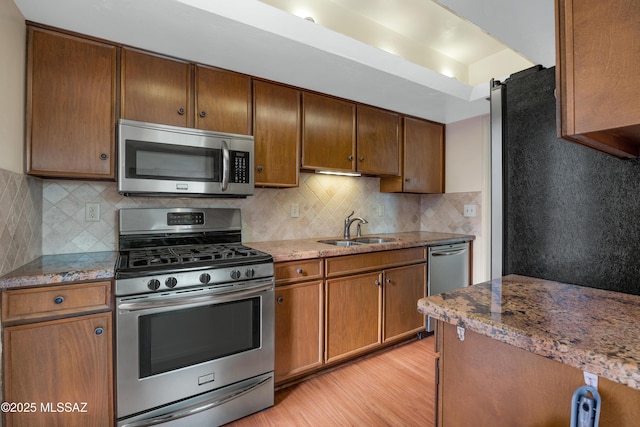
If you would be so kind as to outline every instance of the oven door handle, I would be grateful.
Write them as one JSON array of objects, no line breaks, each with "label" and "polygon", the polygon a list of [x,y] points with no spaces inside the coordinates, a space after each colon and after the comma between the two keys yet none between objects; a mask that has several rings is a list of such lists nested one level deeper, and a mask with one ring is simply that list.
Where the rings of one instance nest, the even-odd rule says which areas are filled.
[{"label": "oven door handle", "polygon": [[154,300],[148,300],[135,302],[125,302],[118,304],[118,309],[121,310],[133,311],[146,310],[165,307],[173,307],[208,302],[223,302],[256,295],[273,289],[273,284],[270,282],[269,284],[241,291],[233,291],[225,293],[218,293],[213,295],[193,296],[186,296]]},{"label": "oven door handle", "polygon": [[170,422],[214,408],[244,395],[255,390],[271,381],[272,377],[269,377],[240,389],[231,391],[220,396],[216,396],[210,400],[197,404],[166,414],[147,419],[136,421],[122,425],[121,427],[147,427]]}]

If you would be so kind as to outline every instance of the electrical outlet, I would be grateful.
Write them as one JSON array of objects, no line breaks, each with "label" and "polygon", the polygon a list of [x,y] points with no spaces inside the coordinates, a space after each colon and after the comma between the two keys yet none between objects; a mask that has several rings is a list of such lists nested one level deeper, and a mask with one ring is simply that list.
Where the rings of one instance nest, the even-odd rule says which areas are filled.
[{"label": "electrical outlet", "polygon": [[295,218],[299,217],[299,205],[297,204],[291,204],[290,212],[290,216],[293,218]]},{"label": "electrical outlet", "polygon": [[476,217],[476,210],[477,206],[475,205],[464,205],[464,209],[463,213],[464,217]]},{"label": "electrical outlet", "polygon": [[94,202],[86,202],[85,205],[85,222],[100,222],[100,203]]}]

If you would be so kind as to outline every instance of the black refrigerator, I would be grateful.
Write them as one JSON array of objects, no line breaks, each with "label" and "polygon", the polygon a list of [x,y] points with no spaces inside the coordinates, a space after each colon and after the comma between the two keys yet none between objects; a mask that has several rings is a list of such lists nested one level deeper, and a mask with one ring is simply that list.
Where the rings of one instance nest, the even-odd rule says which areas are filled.
[{"label": "black refrigerator", "polygon": [[493,81],[491,85],[492,189],[492,277],[510,274],[519,274],[580,285],[640,295],[640,161],[614,157],[558,137],[556,128],[555,69],[537,66],[512,75],[503,82]]}]

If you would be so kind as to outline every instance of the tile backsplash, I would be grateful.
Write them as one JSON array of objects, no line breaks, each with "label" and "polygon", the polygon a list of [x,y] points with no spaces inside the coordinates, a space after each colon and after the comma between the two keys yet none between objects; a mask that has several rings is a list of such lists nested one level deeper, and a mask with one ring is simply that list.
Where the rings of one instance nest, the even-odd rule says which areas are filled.
[{"label": "tile backsplash", "polygon": [[40,256],[42,248],[41,226],[42,222],[42,186],[40,180],[29,176],[0,169],[0,276]]},{"label": "tile backsplash", "polygon": [[[43,181],[42,198],[42,254],[52,254],[112,250],[117,247],[117,209],[136,207],[236,207],[242,209],[244,242],[339,236],[343,233],[343,220],[352,210],[369,222],[361,227],[365,234],[422,230],[479,235],[480,229],[480,216],[465,219],[462,214],[464,204],[476,204],[480,213],[480,193],[459,193],[440,195],[423,195],[379,193],[379,178],[360,177],[356,178],[301,173],[299,187],[286,189],[256,188],[255,194],[245,199],[149,198],[124,197],[117,193],[115,183],[80,181]],[[85,205],[88,201],[100,203],[100,222],[85,222]],[[299,218],[290,218],[291,204],[298,204]]]}]

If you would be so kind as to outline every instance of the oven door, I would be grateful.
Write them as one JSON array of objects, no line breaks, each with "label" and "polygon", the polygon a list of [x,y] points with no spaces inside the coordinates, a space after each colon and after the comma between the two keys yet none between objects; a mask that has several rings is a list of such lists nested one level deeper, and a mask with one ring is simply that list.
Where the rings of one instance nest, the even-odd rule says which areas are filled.
[{"label": "oven door", "polygon": [[224,288],[239,288],[237,282],[230,286],[215,286],[156,294],[116,298],[117,416],[121,418],[226,386],[273,371],[274,367],[274,282],[271,278],[242,283],[242,290],[230,291]]}]

